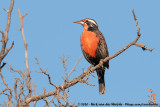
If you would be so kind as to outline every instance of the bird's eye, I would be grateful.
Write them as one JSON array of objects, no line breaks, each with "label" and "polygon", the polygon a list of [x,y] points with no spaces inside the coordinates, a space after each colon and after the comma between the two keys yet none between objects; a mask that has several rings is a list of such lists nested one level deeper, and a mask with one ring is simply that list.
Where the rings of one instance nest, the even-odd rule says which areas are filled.
[{"label": "bird's eye", "polygon": [[86,23],[90,21],[86,20],[85,23],[86,21]]}]

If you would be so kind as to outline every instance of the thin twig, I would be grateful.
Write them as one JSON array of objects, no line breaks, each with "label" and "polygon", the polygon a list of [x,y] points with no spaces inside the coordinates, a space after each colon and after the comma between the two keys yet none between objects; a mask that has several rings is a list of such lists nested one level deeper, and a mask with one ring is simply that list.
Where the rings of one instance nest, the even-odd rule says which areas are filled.
[{"label": "thin twig", "polygon": [[2,72],[0,72],[0,76],[2,80],[4,85],[6,86],[9,91],[8,100],[7,107],[10,107],[12,100],[12,90],[7,83],[6,83],[2,74]]},{"label": "thin twig", "polygon": [[19,79],[16,78],[15,80],[14,87],[15,98],[17,102],[17,106],[19,106],[19,99],[17,95],[17,84]]},{"label": "thin twig", "polygon": [[85,80],[81,80],[78,82],[83,83],[87,83],[85,84],[92,86],[96,86],[92,84],[90,84]]},{"label": "thin twig", "polygon": [[74,70],[75,72],[75,69],[78,63],[83,56],[82,54],[80,58],[79,57],[76,63],[71,71],[68,76],[69,77]]},{"label": "thin twig", "polygon": [[46,106],[50,107],[49,106],[49,104],[46,98],[44,99],[42,99],[46,102]]},{"label": "thin twig", "polygon": [[2,52],[0,57],[2,62],[3,59],[13,47],[14,43],[14,41],[12,41],[12,43],[10,47],[8,49],[5,47],[6,48],[6,52],[2,54]]},{"label": "thin twig", "polygon": [[5,94],[3,93],[9,89],[8,88],[4,89],[4,90],[0,92],[0,96],[2,94]]},{"label": "thin twig", "polygon": [[65,70],[64,71],[68,78],[68,76],[66,64],[67,59],[68,60],[70,56],[68,54],[66,59],[65,57],[64,54],[62,59],[62,57],[58,57],[61,59],[63,66]]},{"label": "thin twig", "polygon": [[[48,102],[48,104],[52,102],[56,97],[57,96],[53,96]],[[42,106],[45,107],[48,105],[46,104],[44,105]]]},{"label": "thin twig", "polygon": [[1,70],[6,64],[4,61],[1,67],[0,65],[0,72]]},{"label": "thin twig", "polygon": [[[33,93],[35,97],[36,84],[35,84],[33,80]],[[34,107],[36,107],[36,103],[38,102],[34,101]]]},{"label": "thin twig", "polygon": [[135,45],[142,48],[142,50],[147,50],[152,52],[154,48],[149,49],[144,45],[139,43],[135,43]]},{"label": "thin twig", "polygon": [[36,72],[45,74],[48,78],[50,85],[55,86],[53,87],[57,87],[57,85],[53,84],[51,81],[51,77],[47,72],[46,74],[47,68],[44,72],[44,69],[43,71],[40,64],[37,58],[35,57],[36,62],[37,60],[36,65],[37,63],[39,67],[41,71],[41,72],[36,71]]},{"label": "thin twig", "polygon": [[[152,92],[154,91],[152,89],[148,89],[148,97],[151,99],[147,102],[151,103],[156,104],[155,97],[156,99],[156,94]],[[155,105],[153,106],[155,107]]]}]

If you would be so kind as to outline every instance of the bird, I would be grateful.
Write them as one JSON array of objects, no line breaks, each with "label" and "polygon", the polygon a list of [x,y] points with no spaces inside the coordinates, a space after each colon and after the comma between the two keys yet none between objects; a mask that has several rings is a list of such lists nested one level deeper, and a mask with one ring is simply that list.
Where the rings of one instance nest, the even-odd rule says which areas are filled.
[{"label": "bird", "polygon": [[[106,42],[106,41],[103,35],[99,29],[98,26],[97,22],[94,20],[89,18],[85,18],[85,19],[80,20],[73,23],[77,23],[82,25],[84,29],[82,35],[81,33],[80,41],[81,45],[81,49],[86,60],[91,64],[95,66],[100,63],[100,61],[109,56],[108,48]],[[108,68],[109,70],[109,59],[107,62],[103,63],[103,64],[100,68],[96,69],[97,74],[98,78],[99,86],[99,94],[105,94],[105,81],[104,77],[105,73],[105,68]]]}]

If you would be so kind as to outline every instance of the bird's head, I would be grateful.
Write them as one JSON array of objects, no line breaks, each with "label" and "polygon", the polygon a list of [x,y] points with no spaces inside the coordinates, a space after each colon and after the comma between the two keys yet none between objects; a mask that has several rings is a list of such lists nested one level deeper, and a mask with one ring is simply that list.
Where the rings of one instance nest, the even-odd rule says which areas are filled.
[{"label": "bird's head", "polygon": [[84,28],[84,29],[89,31],[93,31],[98,29],[98,26],[95,20],[87,18],[79,21],[73,22],[76,23],[81,24]]}]

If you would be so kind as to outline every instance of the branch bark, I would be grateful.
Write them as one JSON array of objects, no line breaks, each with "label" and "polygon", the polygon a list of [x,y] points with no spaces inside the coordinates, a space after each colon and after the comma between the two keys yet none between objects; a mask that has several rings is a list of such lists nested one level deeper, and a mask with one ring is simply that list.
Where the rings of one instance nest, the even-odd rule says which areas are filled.
[{"label": "branch bark", "polygon": [[28,56],[27,45],[24,33],[23,22],[24,17],[28,14],[28,13],[23,16],[20,12],[19,8],[18,11],[18,12],[20,20],[21,27],[20,31],[22,32],[23,42],[24,40],[25,54],[25,60],[27,71],[27,78],[28,82],[26,83],[28,83],[27,88],[28,86],[29,92],[28,97],[31,97],[32,93],[31,84],[31,79],[30,75],[29,68]]},{"label": "branch bark", "polygon": [[11,0],[11,3],[10,8],[7,12],[6,10],[7,14],[8,12],[7,23],[4,35],[5,37],[5,43],[7,43],[8,39],[8,34],[10,26],[11,20],[11,14],[13,9],[14,1],[15,0]]},{"label": "branch bark", "polygon": [[139,43],[135,43],[135,45],[142,48],[142,50],[147,50],[152,52],[154,48],[149,49],[144,45]]}]

